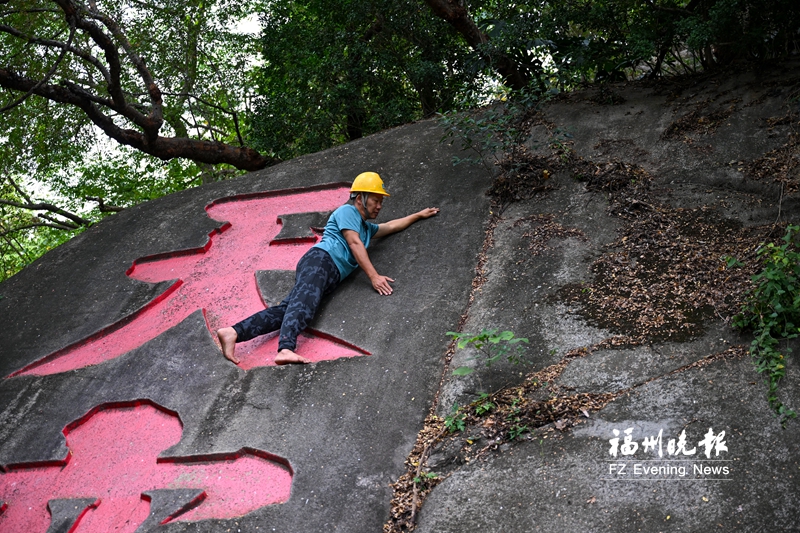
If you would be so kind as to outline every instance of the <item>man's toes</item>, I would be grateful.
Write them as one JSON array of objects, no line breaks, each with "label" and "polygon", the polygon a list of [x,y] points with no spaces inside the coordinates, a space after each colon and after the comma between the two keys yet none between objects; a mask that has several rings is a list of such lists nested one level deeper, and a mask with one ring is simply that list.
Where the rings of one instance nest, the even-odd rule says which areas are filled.
[{"label": "man's toes", "polygon": [[298,364],[308,364],[312,362],[312,361],[289,350],[286,350],[281,352],[276,356],[275,361],[275,365]]}]

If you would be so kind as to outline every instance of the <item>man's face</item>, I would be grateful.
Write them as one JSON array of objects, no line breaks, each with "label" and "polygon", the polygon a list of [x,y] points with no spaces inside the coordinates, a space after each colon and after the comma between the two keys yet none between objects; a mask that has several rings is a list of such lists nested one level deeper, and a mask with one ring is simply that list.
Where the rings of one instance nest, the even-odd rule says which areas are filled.
[{"label": "man's face", "polygon": [[376,194],[374,193],[370,193],[367,199],[367,202],[365,208],[365,213],[366,219],[376,219],[382,207],[382,203],[384,199],[383,195]]}]

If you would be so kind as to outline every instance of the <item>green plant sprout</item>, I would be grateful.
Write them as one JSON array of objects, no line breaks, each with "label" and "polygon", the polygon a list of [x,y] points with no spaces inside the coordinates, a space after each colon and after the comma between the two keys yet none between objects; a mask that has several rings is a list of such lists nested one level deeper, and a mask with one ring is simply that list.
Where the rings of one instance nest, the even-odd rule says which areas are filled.
[{"label": "green plant sprout", "polygon": [[[483,329],[481,333],[477,335],[467,333],[447,332],[446,334],[457,340],[457,349],[463,349],[471,344],[480,354],[470,360],[478,359],[482,354],[485,358],[484,362],[487,367],[504,356],[513,364],[527,363],[523,356],[525,350],[519,343],[529,343],[527,338],[516,337],[512,331],[506,331],[498,332],[498,329]],[[474,368],[464,366],[455,369],[452,375],[463,376],[473,373]]]},{"label": "green plant sprout", "polygon": [[741,312],[734,317],[732,324],[741,329],[753,329],[755,336],[749,349],[758,372],[765,375],[768,387],[767,396],[769,404],[781,419],[781,423],[785,426],[788,419],[796,417],[796,413],[779,401],[777,394],[778,384],[785,375],[785,355],[792,351],[786,346],[781,350],[781,342],[798,337],[800,320],[800,254],[793,242],[800,226],[789,225],[783,238],[784,244],[778,246],[772,243],[762,244],[759,248],[757,255],[763,263],[763,270],[751,278],[755,285],[744,304]]},{"label": "green plant sprout", "polygon": [[452,406],[452,414],[445,418],[444,424],[449,433],[454,433],[457,431],[464,431],[466,427],[466,414],[462,412],[459,406],[456,404]]},{"label": "green plant sprout", "polygon": [[522,408],[518,406],[519,398],[515,398],[512,402],[511,407],[511,412],[506,416],[506,420],[515,423],[508,429],[508,436],[509,440],[513,440],[525,433],[530,431],[530,429],[526,424],[522,424],[521,421]]},{"label": "green plant sprout", "polygon": [[510,428],[508,432],[508,436],[509,440],[513,440],[525,433],[530,431],[529,426],[520,424],[515,424]]},{"label": "green plant sprout", "polygon": [[489,413],[494,410],[496,406],[493,402],[489,401],[489,394],[485,393],[480,393],[480,398],[473,403],[475,410],[476,415],[481,416]]},{"label": "green plant sprout", "polygon": [[420,475],[414,477],[413,480],[414,484],[427,485],[427,482],[439,478],[438,474],[435,472],[420,472]]},{"label": "green plant sprout", "polygon": [[744,263],[739,260],[735,257],[726,255],[721,258],[726,264],[726,269],[736,268],[744,267]]}]

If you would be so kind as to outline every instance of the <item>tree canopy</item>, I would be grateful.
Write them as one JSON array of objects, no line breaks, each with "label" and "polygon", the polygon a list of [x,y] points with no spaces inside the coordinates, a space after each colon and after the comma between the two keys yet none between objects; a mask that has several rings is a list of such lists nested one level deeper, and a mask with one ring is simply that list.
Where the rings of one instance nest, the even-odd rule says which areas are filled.
[{"label": "tree canopy", "polygon": [[[98,0],[85,5],[72,0],[0,0],[0,115],[4,127],[0,131],[0,225],[0,280],[48,248],[69,237],[61,230],[78,231],[108,212],[232,173],[235,168],[256,169],[272,161],[245,144],[241,115],[247,112],[251,89],[252,59],[258,56],[257,37],[234,32],[236,22],[264,8],[254,1],[246,7],[229,0],[168,0],[158,3],[134,1]],[[49,196],[57,200],[43,202]]]},{"label": "tree canopy", "polygon": [[[3,12],[4,56],[9,63],[0,68],[0,86],[20,97],[4,105],[3,110],[8,111],[22,104],[33,94],[57,105],[56,110],[69,109],[119,143],[164,160],[183,158],[210,164],[226,163],[247,170],[261,168],[268,162],[258,153],[244,146],[238,128],[224,128],[230,117],[220,115],[230,114],[236,124],[236,112],[229,108],[231,79],[219,79],[221,65],[229,62],[236,38],[213,24],[219,15],[214,6],[225,12],[226,6],[222,1],[215,5],[201,1],[168,3],[164,5],[136,4],[135,10],[124,4],[110,1],[101,10],[94,1],[86,6],[73,0],[54,0],[50,2],[23,2],[21,7]],[[242,146],[225,143],[235,132]],[[195,110],[202,107],[202,121],[198,121]],[[197,130],[195,136],[189,136],[189,129]]]},{"label": "tree canopy", "polygon": [[[219,0],[0,0],[0,271],[2,280],[45,250],[111,212],[177,190],[259,168],[418,119],[483,103],[499,91],[523,91],[540,95],[590,82],[691,73],[741,61],[766,61],[795,55],[800,47],[800,4],[795,0],[535,0],[513,3],[490,0],[258,0],[243,2]],[[235,30],[249,16],[261,21],[260,36]]]},{"label": "tree canopy", "polygon": [[382,0],[371,2],[360,0],[307,0],[290,2],[276,2],[263,17],[262,51],[264,63],[258,73],[258,93],[252,117],[252,135],[257,147],[283,159],[318,150],[393,126],[431,115],[442,109],[452,109],[476,83],[477,70],[457,36],[444,21],[431,17],[423,5]]}]

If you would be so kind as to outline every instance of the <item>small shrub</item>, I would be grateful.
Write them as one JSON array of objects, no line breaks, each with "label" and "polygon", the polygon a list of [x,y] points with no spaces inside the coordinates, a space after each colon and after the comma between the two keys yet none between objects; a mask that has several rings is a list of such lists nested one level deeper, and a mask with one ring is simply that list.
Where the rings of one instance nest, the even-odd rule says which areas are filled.
[{"label": "small shrub", "polygon": [[423,488],[423,490],[429,488],[430,482],[435,480],[439,477],[437,473],[433,472],[419,472],[421,473],[413,478],[413,482]]},{"label": "small shrub", "polygon": [[453,164],[469,163],[483,165],[491,177],[495,173],[488,159],[493,159],[495,164],[499,164],[505,155],[524,142],[528,130],[523,124],[525,119],[540,103],[540,95],[538,91],[527,90],[512,94],[511,98],[505,98],[491,106],[478,112],[463,112],[451,111],[439,116],[439,121],[446,132],[440,141],[443,143],[449,141],[451,145],[458,140],[462,150],[470,154],[466,157],[453,156]]},{"label": "small shrub", "polygon": [[[485,366],[489,366],[502,357],[506,357],[509,362],[516,364],[527,363],[523,356],[525,350],[519,343],[529,343],[528,339],[516,337],[512,331],[506,331],[498,332],[498,329],[483,329],[481,333],[477,335],[466,333],[447,332],[447,334],[457,340],[457,349],[463,349],[472,344],[479,354],[474,359],[484,357]],[[470,374],[475,370],[470,367],[460,367],[453,370],[453,375],[462,376]]]},{"label": "small shrub", "polygon": [[742,312],[734,317],[733,326],[743,329],[752,329],[755,337],[751,344],[750,351],[758,372],[765,375],[768,388],[767,397],[770,405],[780,417],[784,426],[788,419],[797,416],[795,412],[778,400],[777,393],[779,383],[785,375],[786,356],[790,351],[785,342],[797,337],[800,329],[800,254],[793,242],[800,226],[788,225],[782,246],[771,243],[761,245],[757,255],[763,263],[763,270],[751,278],[755,285],[743,307]]}]

